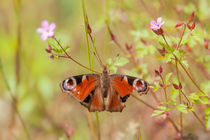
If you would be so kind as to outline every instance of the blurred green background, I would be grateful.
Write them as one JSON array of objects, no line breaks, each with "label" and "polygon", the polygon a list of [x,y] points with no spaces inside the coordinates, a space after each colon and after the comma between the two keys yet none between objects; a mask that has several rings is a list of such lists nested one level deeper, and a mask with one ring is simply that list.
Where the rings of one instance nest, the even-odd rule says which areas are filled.
[{"label": "blurred green background", "polygon": [[[0,139],[7,140],[12,139],[27,139],[25,132],[12,104],[11,93],[17,100],[17,107],[25,123],[30,135],[31,139],[41,140],[52,139],[66,140],[67,138],[64,132],[66,122],[74,131],[71,139],[79,140],[94,139],[88,119],[88,111],[74,99],[66,94],[62,94],[59,85],[62,80],[70,76],[89,72],[71,61],[64,59],[50,59],[45,50],[48,44],[40,40],[40,35],[36,33],[36,29],[40,27],[41,21],[46,20],[56,23],[55,34],[57,38],[62,40],[64,45],[70,45],[70,52],[71,56],[88,67],[87,52],[82,11],[82,0],[38,0],[34,1],[30,0],[1,0],[0,5],[0,57],[11,91],[8,90],[1,74],[0,77]],[[135,76],[143,77],[150,82],[155,80],[154,69],[159,67],[160,62],[156,59],[159,55],[154,49],[146,48],[148,47],[139,40],[145,38],[149,40],[155,35],[149,29],[150,21],[158,17],[162,16],[164,21],[170,26],[174,26],[178,21],[187,19],[191,12],[197,8],[199,11],[199,18],[203,21],[203,25],[206,30],[206,34],[208,37],[209,29],[210,13],[208,0],[179,0],[175,1],[161,0],[148,1],[144,0],[86,0],[85,5],[91,27],[96,40],[96,46],[104,64],[108,58],[113,58],[124,55],[116,45],[110,41],[109,35],[106,25],[106,21],[108,21],[112,30],[116,35],[119,41],[123,45],[127,42],[137,48],[137,59],[139,59],[140,68],[142,73],[138,74],[133,66],[127,65],[124,68],[118,69],[118,73],[122,73],[131,74]],[[126,103],[126,108],[120,113],[113,113],[105,112],[99,113],[101,136],[103,140],[130,139],[137,139],[137,135],[141,133],[143,139],[157,140],[158,139],[173,139],[174,135],[174,130],[169,123],[162,123],[157,119],[151,117],[152,111],[136,100],[130,97]],[[189,114],[183,117],[189,119],[185,124],[186,128],[186,132],[190,132],[196,135],[201,134],[200,127],[191,115]],[[140,97],[151,104],[156,105],[150,94],[147,96]],[[94,128],[96,129],[95,113],[91,113]],[[96,60],[95,65],[95,70],[103,71]],[[19,49],[19,60],[20,64],[17,68],[17,53]],[[200,81],[204,80],[206,76],[201,76]],[[169,33],[174,31],[168,28]],[[17,69],[21,71],[17,75]],[[17,6],[20,1],[21,7]],[[167,70],[173,69],[168,66]],[[19,82],[16,81],[19,75]],[[160,99],[163,95],[158,95]],[[140,48],[144,45],[145,49]],[[203,52],[201,49],[198,54]],[[17,13],[20,9],[20,14]]]}]

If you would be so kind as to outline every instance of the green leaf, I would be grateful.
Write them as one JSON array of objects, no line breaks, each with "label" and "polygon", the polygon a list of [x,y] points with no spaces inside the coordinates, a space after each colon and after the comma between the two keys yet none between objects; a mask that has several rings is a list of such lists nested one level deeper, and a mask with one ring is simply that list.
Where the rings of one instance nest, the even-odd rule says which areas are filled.
[{"label": "green leaf", "polygon": [[112,65],[112,59],[110,58],[109,57],[106,61],[107,66],[108,65]]},{"label": "green leaf", "polygon": [[201,84],[201,89],[203,89],[206,93],[210,92],[210,85],[209,87],[210,83],[210,80],[206,81],[202,83]]},{"label": "green leaf", "polygon": [[164,110],[154,110],[153,114],[152,112],[152,117],[157,116],[165,112]]},{"label": "green leaf", "polygon": [[206,121],[205,125],[206,123],[206,127],[208,131],[210,128],[210,115],[206,116],[205,117]]},{"label": "green leaf", "polygon": [[154,92],[156,92],[160,87],[160,86],[158,82],[154,82],[154,86],[152,87]]},{"label": "green leaf", "polygon": [[205,124],[208,131],[210,128],[210,107],[208,107],[204,110],[205,116],[205,120],[206,120]]},{"label": "green leaf", "polygon": [[170,96],[172,101],[175,102],[176,102],[176,100],[179,94],[179,90],[177,90],[173,88],[172,87]]},{"label": "green leaf", "polygon": [[207,98],[206,95],[205,95],[202,93],[197,94],[195,93],[191,93],[189,96],[189,100],[194,103],[203,104],[210,104],[210,102]]},{"label": "green leaf", "polygon": [[187,106],[183,104],[179,104],[178,106],[175,106],[177,110],[181,111],[179,112],[187,113]]},{"label": "green leaf", "polygon": [[172,71],[171,73],[166,74],[164,81],[165,86],[166,85],[170,85],[170,84],[169,80],[172,75]]},{"label": "green leaf", "polygon": [[166,53],[164,57],[164,61],[167,63],[172,61],[173,55],[170,53]]},{"label": "green leaf", "polygon": [[123,66],[129,62],[129,60],[128,59],[123,57],[118,57],[120,58],[115,59],[114,65],[117,66]]},{"label": "green leaf", "polygon": [[204,112],[206,115],[210,115],[210,107],[207,107],[204,111]]},{"label": "green leaf", "polygon": [[161,114],[170,110],[171,109],[164,106],[158,106],[157,108],[160,110],[154,110],[153,114],[152,112],[152,117],[157,116]]}]

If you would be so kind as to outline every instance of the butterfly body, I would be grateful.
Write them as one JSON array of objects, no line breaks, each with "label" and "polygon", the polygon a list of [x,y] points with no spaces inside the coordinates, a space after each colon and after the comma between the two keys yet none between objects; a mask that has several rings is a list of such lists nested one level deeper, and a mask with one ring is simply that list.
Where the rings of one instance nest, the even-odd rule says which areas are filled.
[{"label": "butterfly body", "polygon": [[125,106],[125,103],[130,94],[131,93],[135,91],[142,93],[143,93],[147,92],[148,88],[148,84],[144,81],[135,77],[125,75],[121,75],[117,74],[109,75],[106,69],[105,68],[103,72],[101,75],[93,74],[89,74],[74,76],[68,78],[61,82],[61,89],[65,92],[70,94],[74,97],[91,112],[98,111],[104,111],[117,112],[121,112]]}]

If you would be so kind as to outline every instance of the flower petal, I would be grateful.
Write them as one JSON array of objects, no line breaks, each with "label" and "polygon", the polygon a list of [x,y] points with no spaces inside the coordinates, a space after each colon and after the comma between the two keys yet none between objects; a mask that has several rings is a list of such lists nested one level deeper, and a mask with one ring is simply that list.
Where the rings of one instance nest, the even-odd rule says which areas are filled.
[{"label": "flower petal", "polygon": [[161,27],[165,22],[164,21],[160,23],[159,26]]},{"label": "flower petal", "polygon": [[44,32],[43,28],[37,28],[36,32],[42,34]]},{"label": "flower petal", "polygon": [[157,24],[160,24],[162,20],[162,17],[159,17],[157,20]]},{"label": "flower petal", "polygon": [[156,25],[156,20],[155,22],[154,20],[150,22],[150,25]]},{"label": "flower petal", "polygon": [[51,23],[49,26],[49,30],[52,31],[56,28],[56,24],[55,23]]},{"label": "flower petal", "polygon": [[41,38],[44,42],[48,37],[47,33],[43,33],[41,36]]},{"label": "flower petal", "polygon": [[47,20],[43,20],[45,21],[42,21],[41,26],[42,24],[43,29],[46,29],[47,31],[49,24]]}]

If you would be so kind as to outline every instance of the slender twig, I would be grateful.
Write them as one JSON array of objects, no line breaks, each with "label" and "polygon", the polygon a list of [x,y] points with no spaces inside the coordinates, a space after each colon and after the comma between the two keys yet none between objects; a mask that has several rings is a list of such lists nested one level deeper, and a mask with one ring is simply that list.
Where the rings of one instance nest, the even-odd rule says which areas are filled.
[{"label": "slender twig", "polygon": [[130,95],[133,97],[148,107],[154,110],[158,109],[149,104],[144,101],[136,96],[132,94]]},{"label": "slender twig", "polygon": [[9,92],[9,94],[12,100],[12,104],[19,119],[23,127],[23,128],[28,140],[32,139],[30,137],[30,136],[29,132],[23,119],[17,107],[17,101],[15,97],[13,96],[10,86],[9,86],[7,78],[3,68],[3,66],[0,58],[0,72],[2,73],[3,79],[6,85],[7,89]]},{"label": "slender twig", "polygon": [[82,0],[82,5],[83,13],[83,17],[85,29],[85,31],[86,43],[88,54],[88,59],[90,65],[91,63],[90,54],[90,50],[88,36],[86,23],[86,19],[85,8],[84,0]]},{"label": "slender twig", "polygon": [[99,116],[98,117],[98,112],[96,110],[95,114],[96,116],[96,120],[98,132],[98,140],[101,140],[100,125]]},{"label": "slender twig", "polygon": [[[180,112],[180,127],[181,135],[183,135],[183,114],[184,113]],[[176,69],[177,77],[179,84],[181,83],[179,75],[178,64],[176,60]],[[181,93],[181,89],[179,89],[179,103],[182,104],[182,98]]]},{"label": "slender twig", "polygon": [[[160,73],[160,77],[163,85],[164,85],[163,90],[164,88],[165,101],[166,102],[168,102],[167,94],[164,80],[161,74]],[[168,106],[168,104],[165,105]]]},{"label": "slender twig", "polygon": [[191,102],[190,101],[183,91],[184,90],[180,90],[180,91],[184,97],[185,97],[188,102],[189,105],[191,105]]},{"label": "slender twig", "polygon": [[195,86],[196,86],[199,91],[206,95],[208,99],[210,99],[208,95],[202,90],[194,80],[190,74],[184,66],[178,59],[177,57],[172,50],[171,50],[169,45],[164,35],[162,35],[163,38],[166,44],[170,50],[172,54],[175,58],[175,62],[176,60],[180,65],[187,75],[191,80]]},{"label": "slender twig", "polygon": [[186,69],[183,64],[179,61],[178,61],[180,65],[188,76],[196,87],[197,87],[198,90],[204,94],[207,95],[208,100],[209,99],[208,95],[202,90],[194,80],[190,74]]},{"label": "slender twig", "polygon": [[[145,102],[136,96],[132,94],[130,95],[139,101],[144,104],[148,107],[153,110],[157,110],[158,109]],[[169,117],[166,118],[170,121],[168,122],[171,122],[172,126],[174,127],[177,132],[181,132],[180,131],[174,121]]]},{"label": "slender twig", "polygon": [[21,0],[14,0],[14,7],[16,12],[17,30],[17,44],[15,58],[15,65],[16,81],[16,85],[18,85],[20,80],[20,56],[22,41],[21,26],[22,26],[21,23]]},{"label": "slender twig", "polygon": [[85,66],[80,63],[74,59],[67,53],[58,40],[54,37],[52,37],[58,44],[61,48],[67,57],[66,58],[70,59],[77,64],[86,69],[96,73],[99,74],[100,74],[100,73]]},{"label": "slender twig", "polygon": [[198,116],[195,111],[192,111],[193,114],[203,127],[206,129],[205,124],[205,122],[204,124],[202,120],[201,122],[201,120]]},{"label": "slender twig", "polygon": [[169,117],[166,118],[171,122],[171,123],[177,132],[181,132],[180,131],[173,120]]},{"label": "slender twig", "polygon": [[87,111],[89,124],[90,125],[90,129],[93,136],[94,140],[97,140],[97,138],[93,124],[91,115],[89,111]]},{"label": "slender twig", "polygon": [[178,44],[176,49],[178,50],[180,48],[181,44],[181,42],[183,38],[186,28],[186,26],[188,25],[184,24],[184,28],[182,33],[181,36],[181,37]]},{"label": "slender twig", "polygon": [[[88,21],[86,20],[88,20],[87,17],[85,10],[85,5],[84,0],[82,0],[83,15],[85,28],[86,42],[87,49],[88,51],[88,55],[89,65],[90,69],[93,68],[94,64],[93,66],[94,63],[91,63],[90,54],[90,50],[88,37],[87,26]],[[101,140],[100,127],[100,123],[99,119],[98,112],[95,112],[96,121],[97,125],[98,133],[98,140]],[[95,39],[93,42],[92,36],[89,34],[92,41],[93,47],[96,54],[96,58],[97,57],[99,61],[103,68],[103,64],[99,56],[95,46]],[[93,56],[93,61],[94,59],[94,54]],[[92,122],[91,118],[90,119]]]}]

